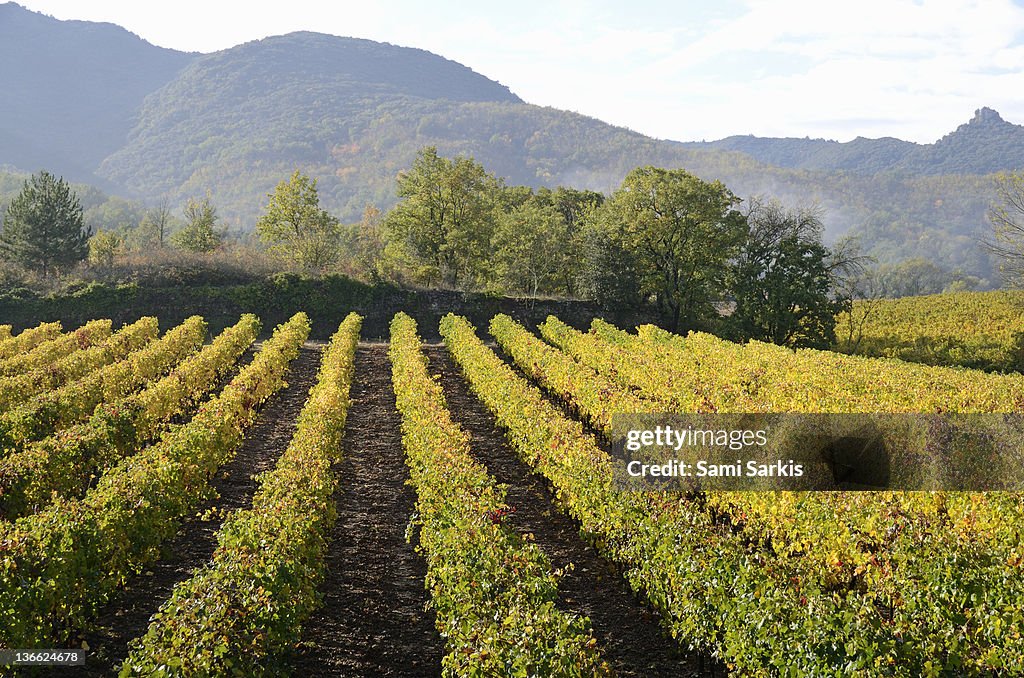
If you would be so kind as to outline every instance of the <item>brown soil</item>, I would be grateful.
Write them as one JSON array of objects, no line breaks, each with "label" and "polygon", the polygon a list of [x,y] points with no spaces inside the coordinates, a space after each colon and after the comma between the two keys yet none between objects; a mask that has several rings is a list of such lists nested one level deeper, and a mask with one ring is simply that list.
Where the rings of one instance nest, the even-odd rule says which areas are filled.
[{"label": "brown soil", "polygon": [[272,468],[292,438],[296,419],[316,378],[321,351],[306,345],[292,364],[287,376],[287,386],[268,400],[234,458],[210,481],[217,495],[203,503],[169,543],[164,545],[160,560],[149,565],[142,575],[134,577],[102,610],[95,624],[79,641],[85,640],[90,648],[85,666],[53,671],[47,675],[69,676],[108,676],[116,673],[117,668],[126,656],[129,641],[145,633],[151,616],[170,595],[175,584],[188,578],[195,569],[210,561],[216,546],[216,536],[227,512],[249,507],[257,485],[252,476]]},{"label": "brown soil", "polygon": [[453,419],[471,435],[473,452],[499,482],[508,485],[507,503],[516,509],[506,520],[521,533],[532,534],[536,543],[551,560],[555,568],[573,567],[559,582],[560,608],[588,617],[603,655],[619,676],[674,676],[685,677],[725,675],[725,671],[706,658],[686,651],[661,629],[658,615],[636,599],[616,566],[598,555],[592,547],[580,538],[579,524],[557,509],[548,481],[519,460],[515,452],[505,441],[504,433],[486,407],[473,394],[443,345],[426,346],[432,373],[439,375]]},{"label": "brown soil", "polygon": [[426,609],[429,598],[424,586],[425,563],[406,539],[407,524],[414,509],[415,493],[406,483],[408,476],[401,445],[400,416],[395,407],[386,344],[362,344],[358,347],[342,459],[335,469],[340,484],[336,499],[338,517],[330,536],[326,578],[321,587],[324,604],[306,624],[303,642],[290,661],[295,676],[395,677],[439,676],[444,645],[434,626],[434,613]]}]

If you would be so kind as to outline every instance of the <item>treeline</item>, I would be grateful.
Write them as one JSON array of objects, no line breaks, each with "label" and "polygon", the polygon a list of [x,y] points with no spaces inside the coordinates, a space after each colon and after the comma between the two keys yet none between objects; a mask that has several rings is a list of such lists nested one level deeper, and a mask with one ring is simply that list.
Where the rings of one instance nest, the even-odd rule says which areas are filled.
[{"label": "treeline", "polygon": [[834,340],[835,314],[847,307],[855,291],[852,281],[860,260],[847,249],[831,250],[822,243],[823,225],[817,210],[805,207],[788,208],[777,202],[751,198],[746,204],[719,181],[707,182],[686,171],[645,166],[633,169],[611,195],[562,187],[553,190],[505,185],[470,157],[444,158],[428,146],[398,179],[399,204],[385,215],[363,220],[353,232],[354,250],[369,276],[423,285],[485,290],[501,294],[572,296],[594,299],[607,308],[656,306],[675,330],[708,329],[739,339],[755,338],[793,346],[829,346]]},{"label": "treeline", "polygon": [[835,318],[857,292],[851,281],[860,261],[847,250],[832,250],[822,243],[823,224],[817,210],[758,199],[743,201],[719,181],[708,182],[688,172],[647,166],[634,169],[610,195],[572,188],[540,189],[507,184],[470,157],[445,158],[427,146],[397,178],[398,204],[386,213],[369,206],[358,223],[344,224],[320,205],[317,181],[298,171],[279,183],[269,196],[252,235],[228,238],[210,197],[189,199],[177,214],[167,204],[141,211],[137,223],[123,222],[113,229],[94,229],[84,221],[82,204],[64,181],[44,172],[29,178],[8,206],[0,239],[0,255],[10,263],[49,277],[62,273],[123,276],[126,259],[140,268],[165,265],[167,251],[187,252],[197,259],[223,257],[229,252],[249,270],[292,271],[316,276],[340,273],[365,281],[513,296],[593,299],[608,310],[647,307],[657,310],[675,330],[705,329],[739,339],[760,339],[793,346],[830,346],[834,341]]}]

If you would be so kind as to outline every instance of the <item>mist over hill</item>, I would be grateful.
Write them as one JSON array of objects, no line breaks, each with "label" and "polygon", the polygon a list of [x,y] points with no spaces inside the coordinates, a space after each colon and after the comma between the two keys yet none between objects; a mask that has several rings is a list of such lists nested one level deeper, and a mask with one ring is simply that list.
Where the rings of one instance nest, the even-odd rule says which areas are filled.
[{"label": "mist over hill", "polygon": [[255,41],[210,54],[189,54],[156,47],[116,25],[57,20],[8,3],[0,5],[0,165],[31,172],[43,168],[116,194],[152,203],[167,198],[175,205],[209,192],[225,222],[236,229],[251,230],[273,186],[297,168],[318,178],[323,205],[345,220],[356,220],[368,202],[386,209],[395,203],[395,177],[424,145],[436,145],[443,155],[469,154],[509,183],[542,186],[568,185],[611,192],[630,169],[643,164],[685,168],[706,179],[721,179],[740,197],[768,193],[791,204],[821,204],[830,239],[854,233],[881,262],[920,257],[994,281],[993,263],[976,242],[988,229],[984,215],[993,194],[988,173],[1024,167],[1024,129],[984,107],[968,122],[933,144],[916,144],[896,139],[859,139],[846,143],[822,140],[734,137],[707,143],[658,140],[575,113],[525,103],[505,86],[468,67],[427,51],[366,40],[301,32]]}]

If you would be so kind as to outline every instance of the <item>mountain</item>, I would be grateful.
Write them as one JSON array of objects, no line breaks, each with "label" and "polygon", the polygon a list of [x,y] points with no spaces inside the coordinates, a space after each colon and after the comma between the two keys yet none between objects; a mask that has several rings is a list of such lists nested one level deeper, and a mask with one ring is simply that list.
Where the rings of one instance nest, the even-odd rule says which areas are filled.
[{"label": "mountain", "polygon": [[[180,197],[212,189],[216,198],[229,202],[228,212],[250,217],[260,210],[260,198],[297,166],[318,170],[329,195],[337,179],[329,175],[345,172],[337,163],[371,127],[387,123],[389,115],[403,116],[407,110],[437,109],[470,102],[521,103],[520,99],[503,86],[462,65],[425,51],[358,39],[299,32],[252,42],[196,59],[172,81],[147,97],[127,144],[107,158],[98,168],[102,176],[139,194],[158,193]],[[211,177],[232,177],[230,186]]]},{"label": "mountain", "polygon": [[51,168],[77,180],[97,181],[96,168],[103,159],[125,144],[143,98],[173,79],[196,55],[156,47],[114,24],[77,21],[60,21],[9,2],[0,5],[0,162],[30,170]]},{"label": "mountain", "polygon": [[686,147],[694,149],[739,151],[768,164],[792,169],[837,170],[866,174],[896,171],[920,175],[965,174],[985,174],[1024,168],[1024,127],[1007,122],[993,109],[984,107],[977,110],[972,119],[932,144],[918,144],[891,138],[869,139],[861,137],[845,143],[822,139],[766,138],[750,136],[732,136],[718,141],[686,143]]},{"label": "mountain", "polygon": [[455,62],[423,50],[365,40],[301,32],[255,41],[210,54],[188,54],[156,47],[116,25],[51,19],[7,2],[0,5],[0,164],[30,172],[43,168],[123,196],[153,202],[166,198],[174,205],[209,193],[226,225],[250,230],[272,188],[298,168],[318,179],[322,204],[344,220],[357,220],[367,202],[386,209],[395,203],[395,177],[424,145],[435,145],[444,155],[469,154],[509,183],[542,186],[568,185],[611,192],[636,165],[683,167],[706,179],[721,179],[738,195],[771,194],[790,204],[817,203],[823,208],[828,238],[859,234],[869,252],[885,263],[918,256],[992,280],[994,263],[977,245],[993,190],[985,173],[1024,166],[1023,130],[987,108],[935,144],[915,144],[895,139],[859,139],[846,143],[822,140],[733,137],[705,144],[659,140],[579,114],[525,103],[505,86]]},{"label": "mountain", "polygon": [[985,107],[977,110],[973,118],[932,145],[923,147],[921,156],[912,158],[908,166],[920,174],[984,174],[1008,170],[1024,169],[1024,127],[1006,121],[993,109]]}]

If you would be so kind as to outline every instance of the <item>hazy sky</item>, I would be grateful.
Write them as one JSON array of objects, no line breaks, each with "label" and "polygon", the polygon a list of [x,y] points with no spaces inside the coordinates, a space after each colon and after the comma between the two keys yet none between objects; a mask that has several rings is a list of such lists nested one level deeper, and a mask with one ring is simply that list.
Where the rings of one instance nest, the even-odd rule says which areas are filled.
[{"label": "hazy sky", "polygon": [[857,136],[890,136],[930,143],[964,122],[981,106],[994,107],[1010,122],[1024,123],[1024,3],[1007,0],[760,0],[591,2],[518,0],[476,4],[443,0],[379,2],[223,2],[209,0],[18,0],[20,5],[64,19],[84,19],[117,23],[155,44],[183,50],[209,52],[270,35],[305,30],[365,38],[426,49],[462,63],[506,85],[527,102],[572,110],[658,137],[685,140],[714,139],[733,134],[824,137],[845,141]]}]

